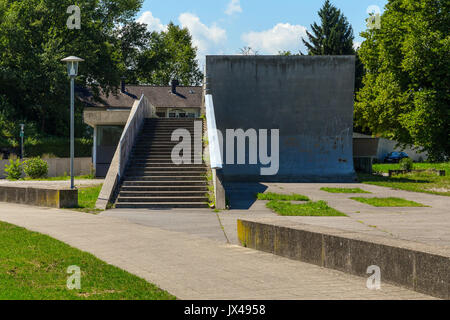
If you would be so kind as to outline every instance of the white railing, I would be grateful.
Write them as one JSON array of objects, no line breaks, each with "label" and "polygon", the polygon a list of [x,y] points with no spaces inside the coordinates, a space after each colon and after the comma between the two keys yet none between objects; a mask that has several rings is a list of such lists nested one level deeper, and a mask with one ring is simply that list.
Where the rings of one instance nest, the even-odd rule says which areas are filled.
[{"label": "white railing", "polygon": [[208,94],[205,97],[205,104],[206,114],[207,126],[209,145],[210,159],[211,169],[223,169],[223,164],[221,150],[218,133],[217,134],[217,129],[215,115],[213,100],[212,95]]}]

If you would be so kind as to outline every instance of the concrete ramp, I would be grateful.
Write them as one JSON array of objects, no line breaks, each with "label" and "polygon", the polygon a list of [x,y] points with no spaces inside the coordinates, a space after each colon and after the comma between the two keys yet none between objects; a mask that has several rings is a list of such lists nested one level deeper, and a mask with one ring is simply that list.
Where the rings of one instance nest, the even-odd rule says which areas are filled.
[{"label": "concrete ramp", "polygon": [[[353,120],[353,103],[355,64],[355,56],[296,56],[292,57],[276,56],[206,56],[206,93],[213,96],[217,127],[224,135],[223,157],[224,161],[223,175],[224,181],[321,182],[350,182],[355,180],[352,144]],[[227,146],[226,129],[240,129],[244,130],[279,129],[279,169],[276,175],[261,175],[261,168],[268,167],[259,162],[255,165],[249,164],[249,149],[247,144],[246,165],[227,164]],[[269,133],[269,156],[271,138]]]}]

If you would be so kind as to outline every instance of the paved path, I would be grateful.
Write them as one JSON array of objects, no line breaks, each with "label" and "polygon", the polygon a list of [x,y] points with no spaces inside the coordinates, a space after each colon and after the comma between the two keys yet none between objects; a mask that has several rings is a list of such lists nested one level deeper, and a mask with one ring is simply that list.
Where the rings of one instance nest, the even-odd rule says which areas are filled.
[{"label": "paved path", "polygon": [[178,224],[179,231],[170,229],[160,216],[160,226],[150,226],[149,220],[123,217],[125,211],[115,212],[98,216],[64,210],[38,208],[4,203],[0,203],[0,220],[4,221],[52,236],[82,250],[89,252],[109,263],[124,269],[160,286],[181,299],[311,299],[426,299],[430,297],[408,290],[383,283],[381,291],[371,291],[366,288],[366,279],[257,251],[226,243],[219,220],[215,229],[212,223],[202,222],[209,228],[199,233],[202,221],[214,221],[218,216],[210,211],[199,211],[195,222],[188,223],[189,227],[181,227],[179,218],[184,214],[194,217],[197,213],[190,211],[146,211],[147,215],[167,215],[166,219],[172,219],[172,225]]},{"label": "paved path", "polygon": [[[289,184],[277,183],[255,185],[237,184],[232,186],[231,201],[239,209],[229,211],[231,217],[235,216],[258,215],[265,217],[271,214],[262,201],[249,201],[250,194],[257,189],[263,192],[288,193],[298,193],[308,196],[312,201],[325,200],[332,207],[348,215],[350,217],[282,217],[282,219],[308,224],[325,226],[333,228],[355,231],[423,243],[436,246],[450,247],[450,197],[397,190],[393,190],[389,188],[362,184],[317,184],[293,183]],[[386,208],[375,207],[352,200],[351,197],[397,197],[421,203],[430,207]],[[334,194],[321,191],[321,187],[359,188],[373,193],[371,194]],[[234,221],[226,222],[228,216],[224,213],[225,224],[233,226]],[[231,234],[233,229],[229,229]]]}]

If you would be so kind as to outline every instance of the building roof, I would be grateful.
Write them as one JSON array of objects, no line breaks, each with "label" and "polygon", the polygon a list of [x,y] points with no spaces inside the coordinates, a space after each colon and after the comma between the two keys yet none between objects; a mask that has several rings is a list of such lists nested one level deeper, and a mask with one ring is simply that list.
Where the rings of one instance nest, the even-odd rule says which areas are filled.
[{"label": "building roof", "polygon": [[177,94],[172,94],[170,86],[149,86],[127,85],[124,93],[119,90],[117,94],[112,93],[108,95],[102,93],[100,97],[100,101],[95,101],[92,94],[83,93],[78,95],[80,100],[91,107],[110,108],[131,108],[136,100],[139,100],[142,94],[144,94],[152,105],[158,108],[168,108],[172,107],[176,108],[191,107],[202,107],[202,87],[196,86],[177,86]]}]

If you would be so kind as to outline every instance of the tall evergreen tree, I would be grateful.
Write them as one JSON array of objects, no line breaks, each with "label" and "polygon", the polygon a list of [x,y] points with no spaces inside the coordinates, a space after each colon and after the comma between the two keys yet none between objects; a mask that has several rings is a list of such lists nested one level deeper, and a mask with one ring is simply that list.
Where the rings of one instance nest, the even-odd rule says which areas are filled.
[{"label": "tall evergreen tree", "polygon": [[314,23],[311,25],[312,33],[307,31],[308,40],[302,39],[303,42],[307,48],[309,55],[352,55],[356,53],[353,47],[354,33],[353,35],[353,30],[346,17],[342,13],[341,11],[331,4],[329,0],[326,0],[323,6],[318,13],[321,20],[321,25]]}]

